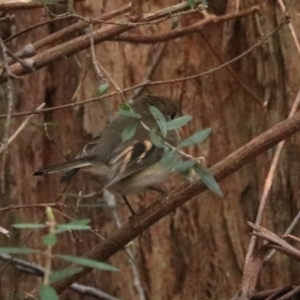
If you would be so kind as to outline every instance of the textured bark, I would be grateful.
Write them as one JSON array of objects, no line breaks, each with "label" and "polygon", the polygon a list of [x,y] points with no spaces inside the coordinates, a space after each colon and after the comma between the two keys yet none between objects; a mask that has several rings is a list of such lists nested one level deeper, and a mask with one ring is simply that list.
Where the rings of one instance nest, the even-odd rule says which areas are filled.
[{"label": "textured bark", "polygon": [[[190,201],[150,228],[139,238],[133,241],[128,247],[134,254],[134,258],[147,299],[228,299],[238,291],[241,282],[244,260],[250,236],[246,221],[254,221],[264,182],[274,151],[268,151],[220,184],[225,196],[222,200],[209,191]],[[187,151],[195,156],[205,155],[209,167],[217,162],[256,136],[285,118],[299,89],[299,59],[289,29],[285,26],[254,51],[229,66],[241,81],[261,100],[260,105],[231,74],[228,69],[224,68],[208,76],[178,83],[152,86],[149,91],[176,99],[180,102],[184,113],[195,117],[190,125],[184,128],[183,135],[189,135],[202,128],[212,127],[212,134],[206,142]],[[9,147],[6,168],[6,191],[2,196],[1,206],[52,202],[59,200],[68,206],[62,210],[68,215],[78,218],[90,218],[94,229],[103,237],[108,237],[118,228],[109,207],[85,208],[76,208],[77,199],[64,194],[65,186],[60,184],[58,174],[37,178],[30,176],[37,168],[65,160],[63,156],[73,157],[90,138],[98,133],[112,117],[121,99],[117,96],[110,99],[71,109],[60,110],[35,116],[33,120]],[[224,62],[232,59],[255,44],[261,37],[274,29],[281,21],[283,13],[272,1],[241,1],[241,10],[260,3],[262,11],[260,15],[254,15],[207,27],[202,32],[167,42],[160,60],[150,80],[168,80],[203,72],[222,64],[211,48],[215,48]],[[15,84],[15,112],[33,110],[44,100],[48,107],[69,103],[79,85],[74,101],[80,101],[95,96],[99,82],[92,65],[90,51],[86,50],[24,77],[22,82]],[[282,154],[277,174],[262,225],[278,234],[283,233],[299,210],[299,135],[288,139]],[[110,41],[96,45],[97,59],[110,73],[119,86],[123,88],[142,82],[148,69],[152,64],[159,45],[142,45]],[[111,258],[110,262],[122,270],[117,273],[94,271],[79,282],[101,289],[121,299],[141,299],[133,283],[134,277],[127,253],[123,250]],[[31,247],[42,248],[41,239],[43,232],[34,232],[25,243],[30,231],[12,230],[10,224],[17,222],[38,222],[42,220],[44,211],[40,208],[1,212],[1,226],[11,229],[11,238],[0,237],[1,245],[24,245]],[[299,278],[299,267],[295,262],[280,253],[262,270],[257,291],[277,288]],[[1,264],[0,299],[9,299],[17,288],[21,296],[35,288],[38,281],[18,273],[10,266],[4,270]],[[62,234],[54,252],[83,255],[99,242],[100,238],[89,232],[80,232],[75,235]],[[77,3],[76,10],[82,15],[97,17],[103,11],[109,11],[123,5],[123,1],[93,1]],[[19,50],[20,46],[31,42],[67,25],[71,21],[62,21],[50,26],[44,26],[24,35],[11,44],[11,50]],[[78,174],[67,189],[68,193],[90,193],[96,190],[98,184],[82,174]],[[39,21],[44,13],[44,9],[37,9],[31,12],[17,12],[16,17],[17,31]],[[169,30],[174,25],[171,20],[157,24],[137,27],[131,33],[148,35]],[[136,211],[141,211],[157,198],[155,192],[148,192],[139,196],[129,198]],[[178,2],[177,1],[150,1],[144,5],[144,13],[149,13]],[[300,6],[297,1],[293,1],[289,10],[295,30],[299,32],[300,20],[297,16]],[[199,12],[189,15],[178,17],[179,25],[186,26],[203,18]],[[128,220],[129,212],[120,199],[117,210],[123,223]],[[173,189],[185,181],[178,176],[174,176],[166,185],[167,189]],[[224,14],[226,1],[211,1],[219,10],[215,13]],[[65,291],[61,299],[84,299],[70,291]],[[54,123],[49,132],[50,140],[41,126],[43,121]],[[13,118],[10,133],[14,132],[23,119]],[[228,0],[226,12],[233,12],[235,1]],[[43,265],[42,257],[29,256],[28,259]],[[99,203],[100,198],[93,197],[83,201],[87,203]],[[1,112],[5,112],[7,101],[1,100]],[[62,268],[65,264],[55,260],[54,268]],[[57,221],[64,222],[64,218],[57,214]]]}]

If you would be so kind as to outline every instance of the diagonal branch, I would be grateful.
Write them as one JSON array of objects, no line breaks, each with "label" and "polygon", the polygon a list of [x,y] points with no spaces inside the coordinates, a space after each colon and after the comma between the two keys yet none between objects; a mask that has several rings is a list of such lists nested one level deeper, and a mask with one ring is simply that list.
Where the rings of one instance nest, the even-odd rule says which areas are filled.
[{"label": "diagonal branch", "polygon": [[127,34],[121,35],[113,38],[114,41],[118,41],[134,43],[141,44],[153,44],[167,41],[171,40],[188,35],[197,33],[202,30],[208,26],[224,22],[243,17],[259,12],[259,6],[254,6],[250,8],[242,11],[224,15],[220,16],[214,16],[207,18],[205,18],[196,23],[192,25],[177,29],[174,29],[170,31],[163,33],[147,35]]},{"label": "diagonal branch", "polygon": [[299,262],[300,262],[300,250],[297,249],[278,236],[274,233],[267,229],[259,225],[256,225],[250,222],[248,222],[249,226],[253,229],[253,233],[252,234],[265,240],[269,242],[269,246],[283,253]]},{"label": "diagonal branch", "polygon": [[[211,74],[221,69],[242,58],[250,53],[268,39],[281,29],[288,21],[287,19],[283,19],[281,23],[275,28],[270,32],[266,34],[256,43],[245,51],[229,61],[214,68],[204,72],[185,77],[178,78],[158,81],[151,81],[140,83],[134,86],[129,87],[122,89],[124,93],[130,91],[146,86],[154,86],[168,84],[175,84],[181,82],[190,80],[206,76]],[[38,111],[29,111],[23,112],[15,113],[10,117],[16,117],[47,112],[56,110],[61,109],[65,109],[90,103],[106,99],[118,94],[120,92],[116,91],[109,94],[100,97],[96,97],[74,103],[70,103],[64,104],[59,106],[46,108]],[[7,115],[0,115],[0,119],[5,118]]]},{"label": "diagonal branch", "polygon": [[[78,37],[46,50],[43,52],[32,57],[34,63],[35,71],[45,66],[51,62],[55,60],[61,60],[74,54],[90,47],[90,33]],[[112,38],[122,33],[130,30],[138,26],[138,24],[132,23],[122,23],[117,25],[108,25],[102,28],[96,30],[92,33],[95,44],[99,43]],[[152,14],[145,16],[140,21],[147,22],[164,18],[169,18],[172,14],[191,9],[187,3],[181,3],[176,5],[163,9]],[[9,67],[9,72],[15,75],[22,75],[27,74],[31,71],[25,70],[20,63],[15,63]],[[1,82],[7,80],[7,76],[4,75],[2,79],[1,77]],[[4,71],[0,69],[0,75]]]},{"label": "diagonal branch", "polygon": [[[207,189],[203,182],[199,181],[192,184],[186,184],[160,199],[139,214],[134,216],[121,228],[114,234],[104,242],[99,244],[86,255],[89,259],[104,261],[125,247],[127,243],[140,235],[143,231],[186,202],[201,193]],[[253,159],[300,129],[300,112],[294,116],[276,125],[251,141],[212,167],[211,170],[217,181],[220,181],[232,174]],[[57,292],[60,293],[71,284],[77,281],[92,270],[91,268],[84,268],[81,272],[57,282],[53,285]]]}]

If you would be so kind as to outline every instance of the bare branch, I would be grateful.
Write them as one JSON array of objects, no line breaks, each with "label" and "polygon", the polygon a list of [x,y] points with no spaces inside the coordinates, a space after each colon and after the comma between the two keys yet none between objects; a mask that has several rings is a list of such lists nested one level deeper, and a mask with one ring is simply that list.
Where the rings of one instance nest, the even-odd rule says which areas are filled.
[{"label": "bare branch", "polygon": [[[142,23],[120,23],[117,25],[108,25],[102,28],[96,30],[92,33],[95,44],[110,39],[139,25],[142,25],[152,21],[162,19],[164,20],[169,18],[175,13],[188,10],[190,9],[187,3],[182,3],[161,10],[147,16],[143,17]],[[32,57],[34,61],[34,65],[36,70],[37,70],[45,66],[51,62],[55,60],[60,60],[86,49],[90,46],[90,34],[89,33],[78,37],[54,47],[46,50],[43,52]],[[23,75],[28,73],[28,70],[24,69],[20,63],[15,63],[9,67],[10,72],[16,75]],[[5,76],[2,80],[3,81],[7,79]]]},{"label": "bare branch", "polygon": [[[281,152],[283,148],[285,142],[283,141],[279,143],[277,147],[272,161],[271,166],[264,185],[262,197],[261,196],[259,208],[256,219],[255,224],[258,225],[261,223],[269,194],[272,185],[276,174],[276,170],[278,165]],[[249,258],[252,254],[254,250],[256,239],[255,235],[251,239],[247,253],[246,257],[245,264],[246,265]],[[290,116],[294,115],[299,105],[300,101],[300,90],[299,90],[296,98],[291,109],[289,116]]]},{"label": "bare branch", "polygon": [[132,21],[134,22],[137,21],[142,18],[142,12],[143,0],[132,0],[130,13],[128,14],[128,18]]},{"label": "bare branch", "polygon": [[[0,10],[22,10],[39,8],[44,6],[42,0],[38,0],[18,1],[19,0],[11,1],[7,1],[3,0],[5,1],[0,1]],[[67,0],[57,0],[55,4],[52,4],[52,6],[56,5],[63,4],[67,3]]]},{"label": "bare branch", "polygon": [[[11,142],[19,135],[29,122],[34,116],[35,115],[30,115],[30,116],[26,118],[23,122],[11,137],[9,138],[8,139],[6,146],[7,148]],[[43,103],[37,107],[37,111],[38,110],[42,109],[45,105],[45,103]],[[4,150],[5,149],[4,145],[0,145],[0,155]]]},{"label": "bare branch", "polygon": [[[285,18],[276,28],[266,35],[260,40],[255,44],[244,52],[233,59],[210,70],[190,76],[179,78],[167,80],[155,81],[150,81],[143,83],[138,84],[134,86],[122,89],[124,93],[130,91],[146,86],[152,86],[168,84],[173,84],[198,78],[206,76],[211,74],[223,68],[247,55],[256,48],[258,47],[265,41],[278,31],[286,24]],[[69,108],[77,106],[83,105],[97,101],[100,101],[109,98],[118,94],[118,90],[109,94],[100,97],[96,97],[79,102],[62,105],[54,107],[46,108],[39,111],[33,111],[23,112],[12,114],[12,117],[16,117],[23,116],[31,114],[35,114]],[[7,115],[0,115],[0,119],[5,118]]]},{"label": "bare branch", "polygon": [[47,206],[52,207],[57,207],[66,206],[65,204],[58,202],[56,203],[45,203],[35,204],[17,205],[10,205],[6,207],[0,208],[0,212],[11,211],[9,210],[19,209],[36,208],[40,208],[45,209]]},{"label": "bare branch", "polygon": [[7,49],[0,35],[0,47],[2,51],[4,69],[8,75],[8,81],[6,87],[6,93],[8,106],[7,111],[5,128],[4,135],[2,139],[2,144],[4,145],[0,148],[3,148],[2,166],[1,177],[1,191],[4,192],[5,188],[5,167],[7,151],[9,133],[9,129],[11,120],[11,118],[14,102],[13,83],[11,78],[11,74],[9,70]]},{"label": "bare branch", "polygon": [[124,34],[113,38],[113,40],[118,41],[128,42],[142,44],[153,44],[166,41],[193,34],[201,31],[208,26],[232,20],[233,19],[240,18],[245,16],[250,15],[259,11],[259,6],[254,6],[246,10],[225,15],[221,16],[214,16],[207,18],[205,18],[195,24],[185,27],[178,29],[171,30],[166,33],[156,34],[152,34],[148,36],[143,36],[132,34]]},{"label": "bare branch", "polygon": [[249,222],[248,221],[249,226],[254,230],[252,234],[257,236],[258,237],[262,238],[270,243],[269,246],[279,251],[296,260],[300,262],[300,250],[297,249],[292,246],[284,240],[269,230],[259,225],[258,226],[253,223]]}]

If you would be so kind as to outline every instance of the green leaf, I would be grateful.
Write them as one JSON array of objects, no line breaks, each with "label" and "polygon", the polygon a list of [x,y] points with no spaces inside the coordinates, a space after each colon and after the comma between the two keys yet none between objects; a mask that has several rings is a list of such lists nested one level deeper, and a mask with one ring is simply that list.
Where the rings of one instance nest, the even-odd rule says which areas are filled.
[{"label": "green leaf", "polygon": [[119,110],[120,109],[127,111],[130,111],[131,110],[131,106],[130,108],[129,104],[123,102],[123,104],[122,102],[119,106]]},{"label": "green leaf", "polygon": [[223,197],[223,194],[218,184],[215,179],[209,171],[206,168],[200,167],[197,163],[194,167],[195,172],[198,174],[203,182],[207,187],[218,195],[222,197]]},{"label": "green leaf", "polygon": [[87,225],[90,223],[90,219],[84,219],[80,220],[75,220],[66,224],[61,224],[57,225],[57,229],[56,233],[60,233],[71,230],[90,230],[90,225]]},{"label": "green leaf", "polygon": [[12,227],[20,229],[36,229],[45,228],[46,226],[45,224],[29,223],[15,223],[17,224],[13,224]]},{"label": "green leaf", "polygon": [[167,134],[166,121],[165,117],[157,107],[153,106],[149,106],[149,109],[154,118],[155,118],[160,129],[163,137],[166,137]]},{"label": "green leaf", "polygon": [[55,291],[53,287],[52,286],[44,285],[40,288],[40,299],[43,300],[59,300],[58,296]]},{"label": "green leaf", "polygon": [[188,0],[186,1],[189,6],[193,9],[196,7],[196,4],[194,0]]},{"label": "green leaf", "polygon": [[108,90],[110,85],[109,84],[108,82],[103,82],[105,83],[100,84],[98,88],[97,89],[97,95],[100,96],[104,95]]},{"label": "green leaf", "polygon": [[125,116],[130,118],[141,119],[141,115],[131,110],[125,110],[120,107],[119,110],[119,115]]},{"label": "green leaf", "polygon": [[92,268],[97,269],[111,271],[119,271],[119,269],[113,266],[106,263],[101,262],[93,260],[83,257],[74,256],[70,255],[65,255],[59,254],[61,255],[55,255],[55,257],[57,257],[67,261],[81,265]]},{"label": "green leaf", "polygon": [[50,276],[49,277],[50,284],[54,283],[56,281],[61,280],[65,278],[69,277],[81,271],[82,269],[82,267],[69,267],[67,268],[59,271],[55,271],[51,272]]},{"label": "green leaf", "polygon": [[125,128],[122,133],[122,140],[125,141],[129,140],[130,139],[135,135],[138,125],[138,123],[136,122],[130,124],[126,127]]},{"label": "green leaf", "polygon": [[24,254],[22,255],[37,253],[42,253],[38,250],[30,248],[14,247],[0,247],[0,253],[13,254]]},{"label": "green leaf", "polygon": [[185,161],[181,161],[176,164],[174,168],[175,170],[176,171],[180,173],[184,173],[191,169],[196,163],[195,161],[191,160],[187,160]]},{"label": "green leaf", "polygon": [[157,136],[156,129],[152,129],[150,132],[150,139],[153,144],[158,147],[161,148],[163,147],[163,142],[162,138],[158,135]]},{"label": "green leaf", "polygon": [[56,245],[57,241],[57,238],[55,234],[49,233],[51,234],[48,234],[42,237],[42,239],[43,243],[47,246],[52,247],[55,245]]},{"label": "green leaf", "polygon": [[168,168],[171,168],[175,164],[177,160],[177,156],[175,152],[171,150],[170,150],[166,152],[160,161],[160,163],[164,166]]},{"label": "green leaf", "polygon": [[180,148],[190,146],[195,144],[200,143],[206,139],[209,135],[211,132],[211,128],[208,128],[197,132],[191,136],[182,141],[178,146],[178,148]]},{"label": "green leaf", "polygon": [[168,121],[166,124],[167,131],[168,130],[172,130],[180,128],[185,125],[192,120],[193,117],[191,116],[183,116],[178,118],[177,118],[173,120]]}]

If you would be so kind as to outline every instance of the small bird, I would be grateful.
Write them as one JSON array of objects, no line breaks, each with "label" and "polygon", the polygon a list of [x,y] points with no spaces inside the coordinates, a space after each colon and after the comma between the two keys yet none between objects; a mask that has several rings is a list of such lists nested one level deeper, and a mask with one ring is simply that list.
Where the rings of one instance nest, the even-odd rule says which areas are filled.
[{"label": "small bird", "polygon": [[[146,95],[131,102],[130,106],[133,111],[141,116],[140,120],[121,115],[118,115],[108,126],[104,128],[100,135],[90,141],[75,159],[38,170],[32,175],[41,175],[63,171],[65,172],[60,181],[65,182],[71,179],[80,169],[85,170],[96,176],[101,185],[101,191],[107,188],[120,193],[126,201],[125,195],[130,194],[139,193],[148,188],[155,189],[156,185],[166,180],[171,170],[159,163],[165,152],[164,149],[156,146],[150,141],[149,131],[145,127],[149,129],[158,128],[158,124],[148,108],[151,106],[157,107],[167,120],[171,120],[180,115],[178,108],[175,103],[164,97],[153,95]],[[168,143],[175,147],[179,142],[180,138],[177,130],[169,130],[164,140]],[[122,136],[123,130],[135,121],[137,128],[135,134],[129,140],[123,141]]]}]

